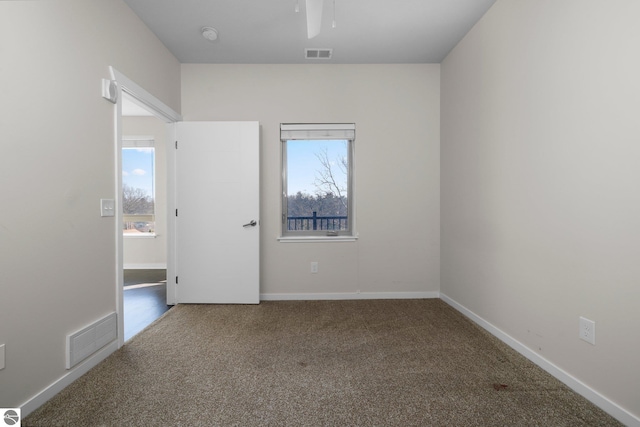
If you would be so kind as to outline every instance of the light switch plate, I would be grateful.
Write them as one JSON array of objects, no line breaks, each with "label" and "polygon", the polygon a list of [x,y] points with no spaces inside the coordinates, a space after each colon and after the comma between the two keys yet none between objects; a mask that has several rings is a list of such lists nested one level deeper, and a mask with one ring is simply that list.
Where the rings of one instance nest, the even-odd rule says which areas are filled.
[{"label": "light switch plate", "polygon": [[102,199],[100,200],[101,210],[101,216],[104,217],[111,217],[115,216],[115,200],[113,199]]},{"label": "light switch plate", "polygon": [[5,367],[5,344],[1,344],[0,347],[0,369],[4,369]]}]

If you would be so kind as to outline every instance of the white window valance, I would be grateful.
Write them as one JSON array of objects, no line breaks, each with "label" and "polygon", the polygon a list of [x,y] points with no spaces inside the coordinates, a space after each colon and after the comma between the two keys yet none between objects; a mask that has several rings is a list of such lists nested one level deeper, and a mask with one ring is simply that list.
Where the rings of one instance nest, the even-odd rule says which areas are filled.
[{"label": "white window valance", "polygon": [[155,141],[153,136],[122,136],[122,144],[123,148],[134,148],[155,147]]},{"label": "white window valance", "polygon": [[355,124],[281,124],[280,131],[282,141],[291,140],[318,139],[323,139],[355,140]]}]

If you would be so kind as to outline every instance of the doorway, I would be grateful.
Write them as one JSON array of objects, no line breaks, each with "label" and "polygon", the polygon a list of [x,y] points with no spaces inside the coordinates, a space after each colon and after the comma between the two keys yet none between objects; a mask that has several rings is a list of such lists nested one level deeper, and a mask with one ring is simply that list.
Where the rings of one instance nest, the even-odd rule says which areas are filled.
[{"label": "doorway", "polygon": [[[123,207],[123,172],[140,174],[151,172],[142,168],[133,167],[125,171],[123,167],[123,147],[139,145],[142,150],[148,148],[149,140],[155,144],[157,158],[154,163],[155,184],[148,201],[153,203],[154,209],[153,213],[141,212],[142,217],[126,217],[122,208],[116,210],[116,301],[118,316],[118,347],[122,346],[127,339],[150,323],[169,308],[166,304],[172,304],[170,295],[167,295],[166,273],[169,266],[167,262],[168,253],[172,252],[167,221],[171,188],[167,183],[167,178],[172,172],[166,155],[169,130],[167,125],[182,120],[181,116],[120,72],[110,67],[112,79],[117,82],[117,94],[115,122],[115,165],[117,206]],[[134,279],[139,283],[132,283],[131,275],[140,276],[146,269],[154,276],[161,275],[165,277],[164,283],[156,277]],[[125,219],[137,226],[140,222],[142,227],[132,227],[126,241],[124,235]],[[127,273],[127,281],[125,281],[125,269]],[[131,140],[139,141],[132,145]],[[133,310],[139,310],[138,316]],[[125,294],[128,300],[125,305]]]},{"label": "doorway", "polygon": [[122,94],[122,148],[121,155],[123,230],[123,308],[124,340],[127,341],[167,311],[171,307],[166,304],[167,235],[167,184],[166,128],[164,123],[153,115],[148,109],[137,105],[127,93]]}]

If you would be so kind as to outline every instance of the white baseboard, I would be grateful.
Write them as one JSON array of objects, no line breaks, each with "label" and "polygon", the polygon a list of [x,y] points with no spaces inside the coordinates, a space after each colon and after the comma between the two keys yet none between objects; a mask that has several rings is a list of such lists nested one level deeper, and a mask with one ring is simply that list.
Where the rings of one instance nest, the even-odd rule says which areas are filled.
[{"label": "white baseboard", "polygon": [[448,304],[528,359],[562,382],[576,392],[627,426],[635,426],[640,427],[640,419],[582,382],[567,372],[557,366],[534,351],[485,320],[464,306],[444,294],[440,294],[440,298]]},{"label": "white baseboard", "polygon": [[124,264],[122,269],[167,269],[167,264],[165,263],[151,263],[149,264]]},{"label": "white baseboard", "polygon": [[74,369],[50,385],[30,399],[21,405],[21,411],[22,419],[52,398],[66,387],[97,365],[118,349],[118,343],[116,339],[85,360]]},{"label": "white baseboard", "polygon": [[265,293],[260,295],[260,299],[263,301],[302,300],[346,300],[369,299],[432,299],[440,297],[440,293],[435,291],[425,292],[364,292],[342,293]]}]

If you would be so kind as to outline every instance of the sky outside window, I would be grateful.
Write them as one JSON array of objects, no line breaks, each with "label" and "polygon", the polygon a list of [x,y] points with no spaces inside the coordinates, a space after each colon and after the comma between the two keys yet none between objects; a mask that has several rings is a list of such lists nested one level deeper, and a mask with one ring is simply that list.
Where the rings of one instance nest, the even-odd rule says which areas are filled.
[{"label": "sky outside window", "polygon": [[154,198],[154,148],[148,147],[142,148],[123,148],[122,165],[123,183],[133,188],[141,188],[149,197]]},{"label": "sky outside window", "polygon": [[316,195],[317,189],[314,184],[320,172],[325,169],[316,155],[322,155],[326,149],[327,157],[330,162],[332,172],[335,176],[337,181],[342,182],[346,188],[347,179],[347,175],[340,169],[339,164],[340,158],[347,158],[347,141],[343,140],[289,140],[287,143],[287,194],[294,195],[298,192],[312,195]]}]

